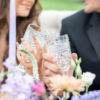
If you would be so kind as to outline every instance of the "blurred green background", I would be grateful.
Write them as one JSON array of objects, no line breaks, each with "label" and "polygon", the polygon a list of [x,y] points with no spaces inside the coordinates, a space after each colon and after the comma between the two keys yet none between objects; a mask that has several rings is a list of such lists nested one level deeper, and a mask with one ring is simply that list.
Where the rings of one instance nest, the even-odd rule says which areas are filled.
[{"label": "blurred green background", "polygon": [[84,0],[40,0],[41,5],[42,3],[43,10],[79,10],[84,8]]}]

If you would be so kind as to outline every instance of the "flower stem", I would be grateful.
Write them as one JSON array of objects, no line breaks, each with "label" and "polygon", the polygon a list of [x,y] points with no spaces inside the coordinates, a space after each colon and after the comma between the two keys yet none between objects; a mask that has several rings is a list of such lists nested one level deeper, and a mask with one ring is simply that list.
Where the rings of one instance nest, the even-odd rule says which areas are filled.
[{"label": "flower stem", "polygon": [[46,93],[43,94],[44,100],[48,100]]},{"label": "flower stem", "polygon": [[67,91],[64,91],[64,93],[63,100],[67,100]]},{"label": "flower stem", "polygon": [[86,93],[88,93],[89,85],[86,85]]}]

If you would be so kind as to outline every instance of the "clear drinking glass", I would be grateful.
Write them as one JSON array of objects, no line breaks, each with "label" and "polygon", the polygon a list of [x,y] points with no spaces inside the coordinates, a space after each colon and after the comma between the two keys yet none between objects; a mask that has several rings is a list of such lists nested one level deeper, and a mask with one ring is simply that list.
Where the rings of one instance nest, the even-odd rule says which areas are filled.
[{"label": "clear drinking glass", "polygon": [[39,43],[41,47],[43,47],[48,39],[48,35],[47,34],[46,35],[44,31],[43,33],[39,26],[32,24],[30,24],[26,30],[24,37],[21,39],[27,41],[34,49],[36,52],[36,48],[35,45],[33,41],[33,40],[35,36],[36,40],[38,40]]},{"label": "clear drinking glass", "polygon": [[[42,48],[43,48],[46,43],[47,39],[48,41],[48,37],[47,33],[46,36],[44,32],[43,34],[43,32],[40,28],[39,26],[32,24],[31,24],[27,27],[24,37],[21,39],[29,43],[30,46],[32,46],[34,51],[37,52],[36,49],[36,47],[33,40],[36,39],[39,43]],[[33,65],[33,76],[35,80],[39,80],[38,66],[39,65],[35,65],[34,67]],[[25,46],[25,44],[24,46],[22,42],[21,44],[22,48],[25,49],[26,49]],[[36,63],[37,63],[37,62],[36,61]]]},{"label": "clear drinking glass", "polygon": [[[36,49],[35,45],[33,41],[34,37],[33,39],[34,36],[38,41],[41,47],[44,47],[45,43],[46,45],[46,52],[50,54],[55,57],[56,57],[57,61],[58,68],[59,67],[61,67],[64,73],[65,72],[66,72],[70,66],[71,64],[70,65],[71,57],[71,53],[69,41],[68,35],[59,36],[54,34],[52,35],[48,33],[44,32],[41,31],[40,27],[39,27],[36,25],[30,24],[27,29],[23,38],[21,39],[27,41],[33,48],[35,52],[36,50]],[[38,75],[38,68],[33,68],[33,72],[35,76],[33,77],[37,77]],[[22,43],[21,45],[23,49],[25,49],[25,45],[24,47]]]},{"label": "clear drinking glass", "polygon": [[63,72],[67,72],[68,69],[71,65],[71,51],[69,41],[68,35],[62,35],[64,36],[60,36],[55,39],[51,41],[47,44],[47,53],[48,53],[53,56],[56,57],[57,63],[58,66],[62,68]]}]

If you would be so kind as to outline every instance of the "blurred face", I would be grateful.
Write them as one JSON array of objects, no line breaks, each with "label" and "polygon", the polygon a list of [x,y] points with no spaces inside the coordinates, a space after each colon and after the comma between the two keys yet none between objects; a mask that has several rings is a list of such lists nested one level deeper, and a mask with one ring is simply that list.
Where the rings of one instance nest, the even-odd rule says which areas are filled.
[{"label": "blurred face", "polygon": [[16,0],[16,16],[21,17],[25,17],[29,16],[31,10],[35,2],[35,0]]},{"label": "blurred face", "polygon": [[100,0],[85,0],[85,12],[87,13],[96,12],[100,12]]}]

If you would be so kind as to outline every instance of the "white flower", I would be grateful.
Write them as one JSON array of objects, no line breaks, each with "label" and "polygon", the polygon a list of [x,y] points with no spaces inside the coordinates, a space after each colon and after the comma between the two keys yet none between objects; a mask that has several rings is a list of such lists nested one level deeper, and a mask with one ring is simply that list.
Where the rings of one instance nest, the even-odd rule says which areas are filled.
[{"label": "white flower", "polygon": [[96,75],[90,72],[85,72],[84,74],[83,72],[82,79],[86,84],[91,85],[92,85],[94,78],[95,80]]}]

